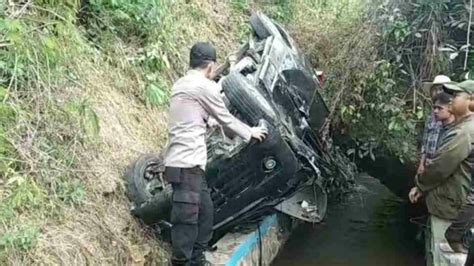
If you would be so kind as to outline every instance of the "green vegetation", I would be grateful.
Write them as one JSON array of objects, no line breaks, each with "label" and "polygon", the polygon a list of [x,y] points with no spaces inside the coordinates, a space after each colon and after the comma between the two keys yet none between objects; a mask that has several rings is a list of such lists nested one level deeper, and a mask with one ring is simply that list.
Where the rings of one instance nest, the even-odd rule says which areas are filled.
[{"label": "green vegetation", "polygon": [[121,175],[126,165],[141,152],[157,152],[163,144],[166,128],[166,116],[162,113],[168,101],[170,87],[173,80],[186,71],[188,49],[196,40],[208,40],[217,44],[220,60],[239,46],[239,40],[245,39],[250,30],[247,23],[250,4],[239,10],[234,2],[187,1],[183,0],[171,1],[150,0],[141,1],[101,0],[44,0],[0,4],[0,128],[0,264],[26,264],[38,262],[45,264],[101,264],[105,261],[115,264],[147,263],[162,264],[165,252],[158,241],[145,231],[129,214],[128,203],[123,192]]},{"label": "green vegetation", "polygon": [[[0,230],[0,261],[19,250],[26,251],[34,246],[39,235],[41,226],[61,208],[64,200],[55,197],[62,176],[71,182],[80,182],[70,173],[75,166],[70,156],[72,151],[83,138],[83,132],[76,126],[78,121],[62,107],[61,97],[66,95],[59,89],[66,85],[65,81],[74,71],[71,62],[78,55],[87,51],[71,20],[71,13],[65,12],[61,16],[47,6],[32,6],[26,10],[16,6],[9,6],[0,20],[0,83],[2,98],[1,104],[0,143],[1,158],[0,169],[0,219],[1,223]],[[64,6],[58,6],[57,11],[61,10]]]},{"label": "green vegetation", "polygon": [[41,0],[0,3],[0,264],[25,264],[39,262],[46,264],[130,264],[135,263],[162,264],[165,252],[158,241],[149,234],[130,216],[120,176],[127,163],[139,153],[158,151],[163,144],[166,133],[166,116],[164,112],[172,81],[187,70],[187,50],[196,40],[210,40],[217,46],[221,61],[230,52],[235,50],[250,31],[247,20],[253,10],[262,10],[288,27],[315,66],[327,72],[328,80],[324,93],[332,110],[331,124],[357,138],[360,144],[361,156],[369,155],[374,147],[383,147],[404,160],[416,160],[416,137],[429,105],[419,88],[422,81],[442,72],[458,79],[474,66],[474,57],[468,51],[467,70],[464,70],[468,13],[462,1],[383,1],[325,0],[232,1],[90,0]]},{"label": "green vegetation", "polygon": [[[96,83],[95,89],[110,86],[134,99],[136,103],[154,108],[166,104],[171,66],[167,57],[178,57],[178,40],[174,39],[170,10],[172,4],[159,4],[163,1],[155,1],[128,3],[124,1],[91,1],[87,13],[78,13],[80,1],[39,1],[1,7],[4,15],[0,19],[0,94],[0,260],[1,265],[32,262],[40,257],[44,257],[43,263],[56,263],[70,258],[57,256],[67,248],[67,243],[47,243],[53,239],[40,239],[41,235],[52,229],[50,225],[64,225],[64,229],[59,228],[59,234],[68,234],[67,227],[73,227],[77,221],[72,217],[85,211],[105,212],[101,209],[114,199],[106,199],[91,180],[103,177],[94,169],[86,170],[90,159],[101,153],[104,142],[100,137],[103,122],[97,113],[97,97],[91,82]],[[141,239],[122,243],[119,251],[144,241],[144,234]],[[98,229],[83,230],[92,234],[105,225],[105,221],[98,220],[102,225],[90,224]],[[131,60],[124,52],[125,47],[134,48]],[[116,76],[96,70],[102,68],[117,72]],[[127,206],[122,195],[118,195],[120,206]],[[48,244],[58,246],[56,250],[45,248]],[[159,261],[162,256],[158,256],[152,260]]]},{"label": "green vegetation", "polygon": [[[401,161],[412,163],[418,160],[417,151],[418,137],[423,126],[424,119],[430,109],[429,103],[426,93],[421,90],[422,81],[431,80],[435,75],[445,74],[456,80],[462,79],[474,65],[471,50],[464,70],[469,10],[464,1],[363,1],[295,1],[306,8],[297,9],[290,24],[297,38],[315,66],[325,71],[328,76],[324,95],[332,107],[331,125],[357,139],[359,144],[358,156],[373,156],[372,150],[380,150],[387,151],[399,157]],[[324,134],[331,133],[327,129]]]}]

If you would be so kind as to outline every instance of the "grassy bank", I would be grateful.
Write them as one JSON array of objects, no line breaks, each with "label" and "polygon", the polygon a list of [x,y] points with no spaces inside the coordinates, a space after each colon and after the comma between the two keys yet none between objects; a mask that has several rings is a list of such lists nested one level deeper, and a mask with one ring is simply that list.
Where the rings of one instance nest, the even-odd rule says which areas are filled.
[{"label": "grassy bank", "polygon": [[155,237],[131,217],[121,178],[125,166],[140,153],[159,151],[166,138],[166,108],[171,82],[186,71],[188,48],[197,40],[212,40],[218,48],[220,58],[239,46],[238,39],[246,29],[243,24],[247,15],[232,7],[232,3],[214,3],[210,1],[142,1],[138,2],[118,1],[92,1],[81,11],[80,1],[45,1],[3,5],[0,23],[0,257],[0,264],[93,264],[162,264],[166,253],[165,248]]}]

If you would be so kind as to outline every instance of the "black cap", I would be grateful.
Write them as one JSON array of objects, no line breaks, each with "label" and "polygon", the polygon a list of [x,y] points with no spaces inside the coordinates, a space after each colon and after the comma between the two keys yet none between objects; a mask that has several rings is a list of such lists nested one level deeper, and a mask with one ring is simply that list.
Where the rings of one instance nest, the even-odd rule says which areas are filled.
[{"label": "black cap", "polygon": [[197,42],[192,46],[190,54],[190,63],[191,67],[196,67],[201,65],[206,61],[216,61],[216,51],[212,44],[205,42]]}]

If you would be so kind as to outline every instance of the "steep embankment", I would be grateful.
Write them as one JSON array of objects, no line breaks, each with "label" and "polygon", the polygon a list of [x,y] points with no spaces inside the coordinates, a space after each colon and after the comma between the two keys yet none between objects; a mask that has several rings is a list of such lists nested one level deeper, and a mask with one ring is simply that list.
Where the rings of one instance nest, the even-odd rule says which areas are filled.
[{"label": "steep embankment", "polygon": [[2,12],[0,20],[0,225],[0,264],[93,265],[142,264],[146,262],[155,265],[161,265],[166,255],[162,244],[129,214],[129,201],[125,197],[122,173],[127,164],[141,153],[158,152],[166,140],[166,103],[171,82],[186,70],[188,49],[196,40],[209,40],[217,44],[220,59],[239,46],[238,38],[247,32],[246,19],[248,14],[222,1],[183,1],[147,1],[131,4],[121,1],[90,1],[84,12],[78,14],[79,4],[74,1],[25,1],[21,4],[6,3],[0,5]]}]

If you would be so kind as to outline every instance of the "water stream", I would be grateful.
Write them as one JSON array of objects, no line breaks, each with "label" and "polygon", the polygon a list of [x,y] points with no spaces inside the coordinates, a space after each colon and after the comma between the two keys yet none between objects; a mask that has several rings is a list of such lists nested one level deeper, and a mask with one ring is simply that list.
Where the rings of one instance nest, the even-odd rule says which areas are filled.
[{"label": "water stream", "polygon": [[422,250],[422,243],[415,241],[416,227],[409,224],[406,209],[406,203],[392,193],[376,179],[365,175],[359,177],[357,191],[348,197],[344,203],[330,207],[324,223],[318,225],[304,224],[299,226],[293,233],[283,249],[274,262],[272,266],[297,265],[321,265],[326,266],[339,265],[388,266],[392,265],[417,266],[425,265]]}]

